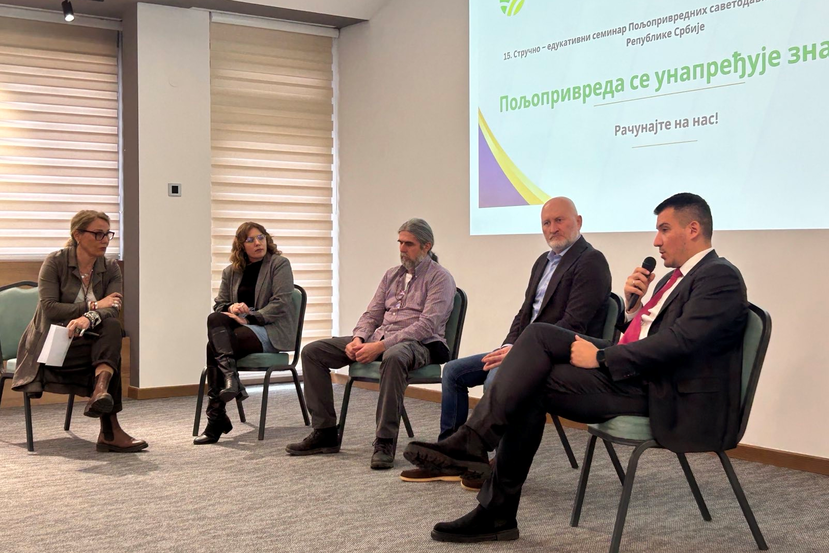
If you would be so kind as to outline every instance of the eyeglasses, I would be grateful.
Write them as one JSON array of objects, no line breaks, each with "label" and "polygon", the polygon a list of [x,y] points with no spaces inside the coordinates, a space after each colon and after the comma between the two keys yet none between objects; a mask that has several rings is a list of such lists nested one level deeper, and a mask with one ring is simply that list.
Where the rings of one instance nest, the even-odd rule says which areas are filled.
[{"label": "eyeglasses", "polygon": [[262,233],[258,235],[253,237],[248,237],[245,239],[245,243],[251,244],[255,241],[265,241],[265,237]]},{"label": "eyeglasses", "polygon": [[94,235],[96,241],[103,241],[104,237],[107,237],[108,240],[112,240],[115,235],[113,231],[106,232],[100,231],[96,231],[82,230],[82,232],[89,233]]}]

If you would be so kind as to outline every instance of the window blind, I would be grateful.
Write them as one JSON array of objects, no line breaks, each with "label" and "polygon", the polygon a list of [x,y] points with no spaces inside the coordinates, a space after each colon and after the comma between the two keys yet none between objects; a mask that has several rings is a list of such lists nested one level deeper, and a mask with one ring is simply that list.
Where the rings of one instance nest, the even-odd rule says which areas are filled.
[{"label": "window blind", "polygon": [[94,209],[109,214],[116,235],[108,250],[109,256],[120,253],[120,220],[118,106],[118,31],[0,17],[0,260],[38,260],[66,244],[71,217],[80,209]]},{"label": "window blind", "polygon": [[223,268],[228,265],[231,245],[237,227],[244,221],[254,221],[263,225],[273,237],[278,247],[291,262],[296,283],[304,287],[309,295],[303,334],[304,343],[331,335],[333,316],[333,38],[213,22],[211,29],[212,260],[213,293],[217,293]]}]

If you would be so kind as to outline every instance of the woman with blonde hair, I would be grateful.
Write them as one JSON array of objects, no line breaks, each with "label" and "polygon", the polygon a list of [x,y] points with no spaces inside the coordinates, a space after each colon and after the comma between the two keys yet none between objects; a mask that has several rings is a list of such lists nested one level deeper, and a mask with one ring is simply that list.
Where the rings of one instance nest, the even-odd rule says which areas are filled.
[{"label": "woman with blonde hair", "polygon": [[[18,346],[17,363],[12,388],[39,397],[43,392],[66,393],[90,397],[84,411],[85,416],[100,418],[101,427],[96,448],[103,452],[137,452],[147,447],[147,441],[133,439],[119,425],[116,414],[122,410],[120,367],[122,328],[118,317],[122,302],[122,274],[116,261],[105,259],[104,255],[114,232],[110,231],[110,219],[105,213],[92,210],[82,210],[73,217],[70,224],[70,239],[64,248],[48,255],[41,268],[38,283],[39,302],[32,320],[25,331]],[[52,323],[64,326],[72,341],[62,366],[46,366],[37,362]]]},{"label": "woman with blonde hair", "polygon": [[215,300],[212,313],[207,318],[208,335],[207,356],[208,403],[206,410],[208,422],[203,434],[193,440],[196,445],[216,443],[221,435],[230,432],[232,425],[226,413],[226,403],[238,397],[244,399],[248,397],[240,381],[236,366],[236,360],[252,353],[272,353],[293,349],[296,325],[296,314],[292,303],[293,275],[290,263],[281,253],[264,227],[256,222],[244,222],[237,230],[231,247],[230,264],[223,271],[219,292]]}]

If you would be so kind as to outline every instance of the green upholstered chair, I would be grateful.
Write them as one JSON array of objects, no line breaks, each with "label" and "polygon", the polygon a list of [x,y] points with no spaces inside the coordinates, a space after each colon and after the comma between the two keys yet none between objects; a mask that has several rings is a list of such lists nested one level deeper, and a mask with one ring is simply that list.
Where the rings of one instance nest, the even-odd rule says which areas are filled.
[{"label": "green upholstered chair", "polygon": [[[602,334],[602,338],[611,342],[616,342],[617,327],[622,311],[622,301],[619,296],[611,292],[607,301],[607,312]],[[578,464],[566,434],[557,415],[550,414],[553,423],[571,466],[574,470],[578,468]]]},{"label": "green upholstered chair", "polygon": [[[297,324],[294,349],[290,358],[288,353],[254,353],[237,360],[236,364],[238,372],[249,371],[265,372],[263,387],[258,434],[258,439],[263,441],[264,437],[270,379],[273,371],[291,371],[305,425],[311,425],[304,397],[296,369],[296,365],[300,356],[302,333],[307,302],[307,294],[301,286],[295,284],[292,296],[293,306],[297,313]],[[207,368],[201,372],[193,431],[193,436],[198,436],[205,387]],[[241,399],[237,398],[236,402],[241,423],[247,422]]]},{"label": "green upholstered chair", "polygon": [[[18,345],[25,330],[34,315],[39,299],[36,281],[22,281],[0,287],[0,354],[5,365],[0,376],[0,401],[2,401],[2,395],[5,381],[13,378],[16,365],[16,358]],[[23,393],[24,409],[28,451],[34,451],[33,444],[32,414],[29,394]],[[69,431],[74,401],[74,394],[69,394],[64,424],[64,430]]]},{"label": "green upholstered chair", "polygon": [[[610,553],[618,553],[639,458],[646,449],[662,447],[653,437],[648,417],[634,416],[619,416],[603,423],[588,425],[589,438],[571,518],[571,526],[578,526],[596,440],[601,438],[607,447],[623,485],[623,489],[610,547]],[[738,440],[744,435],[771,334],[771,318],[765,310],[751,304],[743,341],[742,376],[740,425]],[[716,451],[729,481],[759,549],[764,551],[768,548],[731,463],[724,451]],[[684,453],[676,453],[704,521],[710,521],[711,517]],[[627,474],[623,472],[613,449],[613,443],[635,447],[628,463]]]},{"label": "green upholstered chair", "polygon": [[[446,325],[445,336],[450,353],[449,360],[455,360],[458,356],[468,302],[466,293],[461,289],[457,287],[454,299],[453,308]],[[365,364],[356,362],[349,365],[349,372],[340,413],[339,432],[339,440],[341,444],[345,426],[351,390],[355,381],[379,383],[380,379],[380,361]],[[408,384],[437,384],[441,382],[441,364],[430,364],[409,373]],[[409,437],[414,437],[413,431],[404,406],[403,405],[401,415]]]}]

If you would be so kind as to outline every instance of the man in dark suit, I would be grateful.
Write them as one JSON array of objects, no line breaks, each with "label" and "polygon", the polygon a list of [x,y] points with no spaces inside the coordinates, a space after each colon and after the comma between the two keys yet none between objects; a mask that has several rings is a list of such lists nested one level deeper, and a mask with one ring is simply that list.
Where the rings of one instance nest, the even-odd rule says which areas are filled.
[{"label": "man in dark suit", "polygon": [[735,448],[738,429],[742,339],[748,312],[745,286],[740,272],[711,248],[712,220],[708,204],[697,195],[685,193],[672,196],[656,207],[657,233],[654,242],[666,266],[677,269],[659,281],[650,300],[642,307],[641,299],[655,276],[639,266],[625,282],[625,295],[636,304],[626,314],[629,324],[618,345],[580,335],[552,325],[532,324],[519,338],[492,385],[466,425],[448,439],[435,444],[411,442],[404,456],[415,463],[455,468],[487,476],[490,470],[486,455],[497,444],[499,448],[495,468],[479,495],[476,509],[455,521],[436,524],[431,537],[443,541],[509,540],[518,538],[516,516],[521,490],[543,432],[545,411],[590,424],[621,415],[649,415],[655,440],[677,453]]},{"label": "man in dark suit", "polygon": [[[533,266],[523,302],[501,347],[487,353],[478,354],[449,362],[443,368],[440,440],[446,439],[466,422],[468,414],[468,388],[483,384],[486,390],[497,372],[498,368],[522,332],[533,322],[544,322],[582,334],[595,337],[601,336],[607,312],[607,301],[611,288],[611,277],[609,267],[603,254],[591,246],[581,235],[582,218],[571,199],[558,197],[547,201],[541,209],[542,233],[551,250],[540,255]],[[448,481],[461,481],[461,474],[456,470],[443,470],[432,467],[419,467],[401,472],[400,479],[411,482]],[[463,486],[478,490],[483,482],[478,479],[467,479]]]}]

